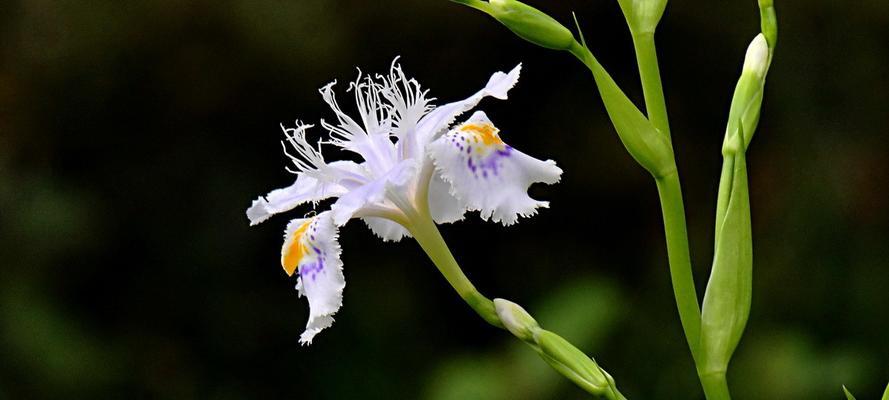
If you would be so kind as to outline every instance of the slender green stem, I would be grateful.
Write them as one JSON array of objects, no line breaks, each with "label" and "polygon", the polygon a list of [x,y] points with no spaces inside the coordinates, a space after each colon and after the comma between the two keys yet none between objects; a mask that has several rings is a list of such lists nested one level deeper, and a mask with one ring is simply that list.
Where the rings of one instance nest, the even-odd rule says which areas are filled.
[{"label": "slender green stem", "polygon": [[464,301],[491,325],[506,329],[505,324],[510,324],[508,330],[529,345],[540,354],[543,359],[558,372],[589,393],[610,400],[627,400],[616,388],[613,378],[598,366],[594,360],[561,337],[538,326],[535,320],[519,306],[502,299],[496,300],[510,304],[524,315],[516,319],[515,314],[502,321],[494,302],[482,295],[467,278],[458,265],[428,212],[420,212],[412,208],[405,208],[406,222],[404,226],[408,229],[442,274]]},{"label": "slender green stem", "polygon": [[700,375],[701,381],[707,400],[730,400],[731,398],[726,379],[725,372],[718,372],[716,373],[705,373]]},{"label": "slender green stem", "polygon": [[682,326],[691,352],[696,364],[700,358],[700,339],[701,313],[692,273],[684,207],[678,172],[671,173],[656,180],[662,210],[671,278],[674,294]]},{"label": "slender green stem", "polygon": [[654,32],[633,33],[633,41],[645,100],[646,112],[652,124],[669,138],[670,132],[668,117],[660,74],[658,61],[654,39]]},{"label": "slender green stem", "polygon": [[504,328],[496,312],[493,302],[479,292],[462,271],[449,249],[431,217],[426,213],[418,213],[410,217],[410,222],[407,226],[411,233],[441,273],[462,299],[486,321],[494,326]]},{"label": "slender green stem", "polygon": [[[695,361],[699,360],[701,329],[701,309],[692,274],[691,261],[688,245],[688,234],[685,224],[685,207],[682,200],[682,189],[679,184],[679,177],[674,160],[671,160],[669,167],[654,175],[660,197],[667,243],[667,255],[670,265],[670,275],[679,316],[688,346]],[[571,49],[571,53],[591,70],[598,86],[607,85],[616,85],[589,50],[578,44]],[[662,92],[660,88],[660,78],[643,80],[643,85],[651,86],[656,81],[658,88],[649,88],[646,92],[662,99],[652,101],[652,104],[664,105]],[[639,64],[657,63],[657,58],[643,58]],[[657,67],[645,66],[645,71],[657,71]],[[659,109],[666,113],[664,106],[658,106],[651,109]],[[666,123],[666,117],[662,120]]]}]

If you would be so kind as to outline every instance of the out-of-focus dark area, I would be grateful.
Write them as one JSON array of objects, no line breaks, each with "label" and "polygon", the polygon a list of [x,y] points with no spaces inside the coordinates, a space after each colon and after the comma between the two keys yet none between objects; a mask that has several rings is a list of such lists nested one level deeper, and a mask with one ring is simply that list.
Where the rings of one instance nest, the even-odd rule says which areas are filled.
[{"label": "out-of-focus dark area", "polygon": [[[0,399],[154,398],[451,399],[578,399],[586,397],[507,333],[488,326],[462,303],[412,240],[384,244],[356,220],[340,231],[347,286],[338,321],[307,348],[297,344],[308,310],[278,264],[285,223],[306,208],[250,229],[243,211],[257,195],[293,182],[280,146],[279,123],[332,117],[316,90],[335,78],[343,91],[357,71],[385,72],[394,57],[442,103],[463,98],[482,87],[492,72],[524,63],[522,78],[506,102],[487,99],[481,104],[512,145],[534,156],[555,159],[565,171],[560,185],[532,187],[533,196],[551,201],[551,208],[509,229],[471,217],[441,229],[467,274],[487,296],[512,298],[599,361],[614,376],[625,395],[637,399],[702,399],[672,299],[658,201],[653,183],[624,151],[606,116],[587,71],[569,55],[532,47],[483,14],[446,1],[89,1],[15,0],[0,2]],[[751,320],[728,377],[738,399],[840,399],[844,383],[860,398],[877,398],[889,379],[889,142],[886,107],[889,101],[889,1],[776,1],[781,36],[768,83],[761,124],[749,152],[755,247],[754,299]],[[713,223],[725,117],[747,43],[758,31],[756,0],[672,1],[658,32],[659,55],[685,196],[699,292],[703,292],[712,255]],[[630,37],[616,2],[604,1],[532,2],[567,24],[575,10],[591,48],[629,94],[642,104]]]}]

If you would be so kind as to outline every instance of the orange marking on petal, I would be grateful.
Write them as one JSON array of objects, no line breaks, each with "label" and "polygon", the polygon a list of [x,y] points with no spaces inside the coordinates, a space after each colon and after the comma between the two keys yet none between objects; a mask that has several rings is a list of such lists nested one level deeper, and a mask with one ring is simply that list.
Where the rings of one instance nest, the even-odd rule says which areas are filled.
[{"label": "orange marking on petal", "polygon": [[303,242],[303,237],[313,219],[309,219],[302,224],[294,231],[290,245],[286,248],[284,253],[282,256],[282,266],[288,276],[292,276],[297,269],[300,262],[303,257],[308,251],[307,247]]},{"label": "orange marking on petal", "polygon": [[461,131],[474,133],[476,141],[481,140],[484,144],[489,146],[493,144],[503,145],[504,143],[498,134],[499,129],[488,123],[476,124],[478,123],[468,123],[459,128]]}]

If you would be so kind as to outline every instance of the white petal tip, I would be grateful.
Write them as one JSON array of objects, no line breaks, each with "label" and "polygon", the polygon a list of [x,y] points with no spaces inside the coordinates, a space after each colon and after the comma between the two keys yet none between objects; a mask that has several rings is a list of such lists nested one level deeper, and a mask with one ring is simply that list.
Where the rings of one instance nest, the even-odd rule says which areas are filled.
[{"label": "white petal tip", "polygon": [[498,99],[504,100],[508,98],[507,93],[517,82],[519,78],[522,64],[520,63],[509,72],[510,73],[497,72],[490,78],[485,88],[487,94]]},{"label": "white petal tip", "polygon": [[246,214],[250,222],[250,226],[254,226],[268,219],[272,214],[268,212],[267,206],[267,202],[264,198],[260,197],[253,201],[253,202],[249,208],[247,209]]}]

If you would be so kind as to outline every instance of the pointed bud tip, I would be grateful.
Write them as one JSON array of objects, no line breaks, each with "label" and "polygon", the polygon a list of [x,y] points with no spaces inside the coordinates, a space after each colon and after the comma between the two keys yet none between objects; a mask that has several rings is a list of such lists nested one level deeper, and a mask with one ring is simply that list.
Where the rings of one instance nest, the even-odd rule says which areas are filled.
[{"label": "pointed bud tip", "polygon": [[759,76],[763,76],[768,66],[769,58],[769,50],[768,43],[764,35],[760,33],[751,42],[747,50],[744,63],[743,70],[752,72]]},{"label": "pointed bud tip", "polygon": [[534,331],[539,329],[539,326],[535,319],[523,308],[517,304],[507,300],[498,298],[493,300],[496,312],[501,321],[506,328],[511,333],[518,338],[524,341],[534,341]]}]

